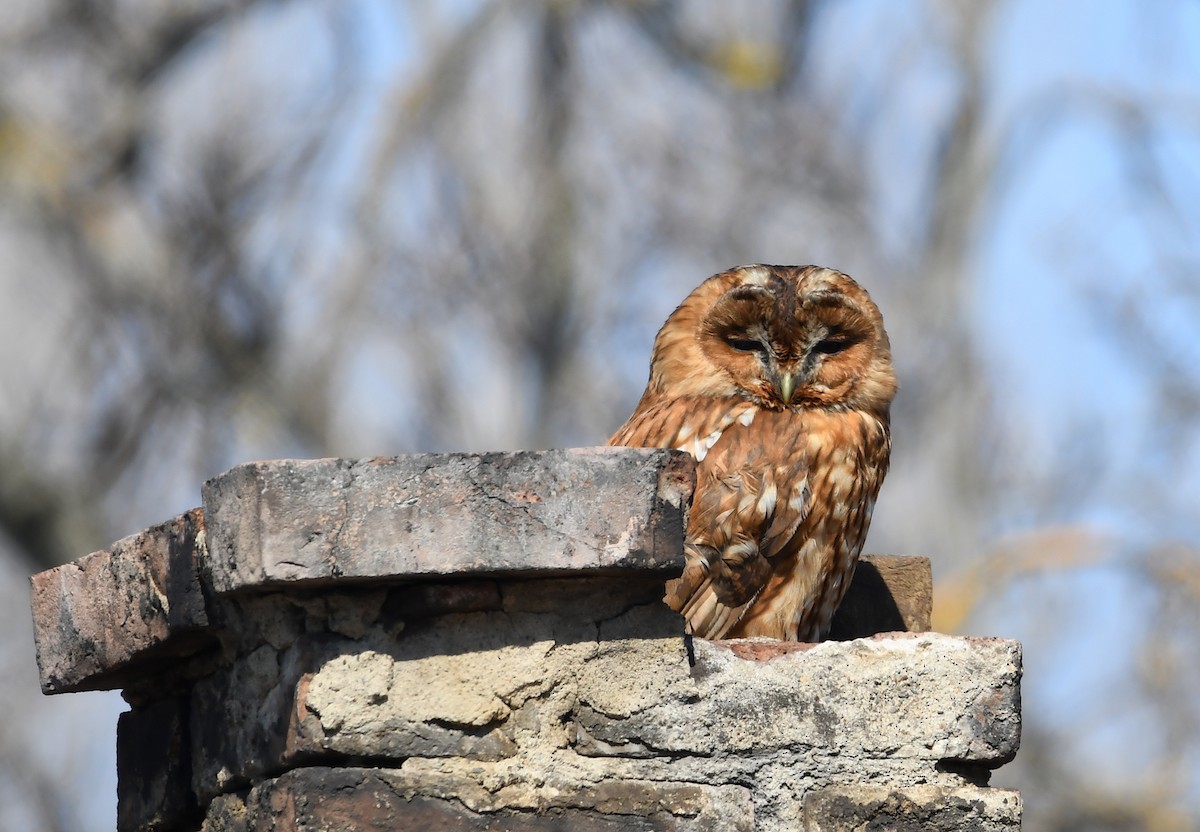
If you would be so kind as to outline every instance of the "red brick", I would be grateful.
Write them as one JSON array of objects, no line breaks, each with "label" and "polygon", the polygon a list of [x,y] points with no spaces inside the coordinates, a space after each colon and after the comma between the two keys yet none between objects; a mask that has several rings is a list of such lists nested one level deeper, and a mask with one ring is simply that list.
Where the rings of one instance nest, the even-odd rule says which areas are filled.
[{"label": "red brick", "polygon": [[32,607],[38,664],[43,692],[52,693],[119,687],[139,673],[144,663],[196,650],[200,634],[209,622],[198,577],[197,535],[204,529],[203,512],[194,509],[167,522],[116,542],[111,548],[32,576]]}]

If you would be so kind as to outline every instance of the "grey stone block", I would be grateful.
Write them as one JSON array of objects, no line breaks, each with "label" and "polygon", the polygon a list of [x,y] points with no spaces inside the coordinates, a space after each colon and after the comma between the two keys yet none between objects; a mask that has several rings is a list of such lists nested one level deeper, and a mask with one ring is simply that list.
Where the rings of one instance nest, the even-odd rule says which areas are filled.
[{"label": "grey stone block", "polygon": [[685,453],[655,449],[596,448],[513,453],[421,455],[359,461],[328,460],[252,463],[238,467],[204,484],[212,583],[219,592],[337,579],[395,579],[436,576],[527,575],[602,573],[630,569],[675,571],[681,568],[683,531],[694,482],[694,461]]},{"label": "grey stone block", "polygon": [[1020,740],[1020,643],[1001,639],[965,639],[931,633],[891,635],[868,639],[812,645],[770,641],[694,642],[694,701],[654,695],[638,702],[636,708],[611,706],[605,692],[581,682],[579,699],[591,707],[579,717],[582,730],[591,738],[614,748],[652,748],[658,753],[705,755],[718,748],[724,753],[754,754],[783,749],[818,750],[823,754],[866,758],[947,761],[995,767],[1013,758]]}]

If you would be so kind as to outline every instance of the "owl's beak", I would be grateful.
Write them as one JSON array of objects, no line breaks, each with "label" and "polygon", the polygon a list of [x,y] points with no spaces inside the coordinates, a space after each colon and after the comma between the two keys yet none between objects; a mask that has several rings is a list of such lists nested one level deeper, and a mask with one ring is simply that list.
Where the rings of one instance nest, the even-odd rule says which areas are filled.
[{"label": "owl's beak", "polygon": [[785,405],[789,404],[794,394],[796,382],[795,374],[791,373],[780,373],[778,387],[780,398]]}]

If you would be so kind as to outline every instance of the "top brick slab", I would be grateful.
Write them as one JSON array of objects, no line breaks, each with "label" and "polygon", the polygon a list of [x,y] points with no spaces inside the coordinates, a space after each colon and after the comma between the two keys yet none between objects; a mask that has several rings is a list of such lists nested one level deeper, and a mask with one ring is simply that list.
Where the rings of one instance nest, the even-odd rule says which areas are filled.
[{"label": "top brick slab", "polygon": [[[32,608],[43,691],[55,693],[140,684],[193,657],[205,658],[220,636],[224,595],[358,582],[398,588],[393,598],[405,615],[499,608],[497,582],[561,576],[644,575],[628,584],[630,594],[644,594],[645,584],[681,570],[686,510],[694,485],[694,462],[685,453],[655,449],[598,448],[480,455],[425,455],[361,461],[333,460],[260,462],[240,466],[204,485],[205,506],[120,541],[109,548],[32,577]],[[849,639],[883,632],[928,630],[930,613],[930,567],[925,558],[866,556],[834,621],[832,638]]]},{"label": "top brick slab", "polygon": [[356,461],[338,459],[249,463],[205,483],[203,491],[211,581],[217,592],[339,579],[381,579],[490,574],[531,575],[614,572],[625,569],[676,570],[682,567],[683,528],[694,482],[694,463],[685,453],[659,450],[595,448],[513,453],[416,455]]},{"label": "top brick slab", "polygon": [[694,485],[694,462],[683,452],[652,449],[600,448],[518,453],[418,455],[386,459],[257,462],[237,467],[204,485],[204,506],[80,559],[31,577],[31,603],[41,683],[45,693],[119,687],[151,668],[205,648],[212,642],[207,605],[212,593],[367,579],[392,584],[432,577],[592,575],[629,571],[672,572],[681,569],[686,512]]}]

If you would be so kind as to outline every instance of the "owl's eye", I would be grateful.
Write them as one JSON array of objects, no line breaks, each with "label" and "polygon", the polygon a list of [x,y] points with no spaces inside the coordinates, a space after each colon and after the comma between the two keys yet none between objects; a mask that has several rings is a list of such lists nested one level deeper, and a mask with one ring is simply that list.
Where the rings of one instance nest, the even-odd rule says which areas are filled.
[{"label": "owl's eye", "polygon": [[813,347],[813,352],[825,355],[830,355],[838,353],[850,346],[851,340],[844,336],[833,336],[822,340]]},{"label": "owl's eye", "polygon": [[766,354],[766,347],[762,342],[752,339],[731,338],[726,341],[731,347],[737,350],[747,352],[758,352]]}]

